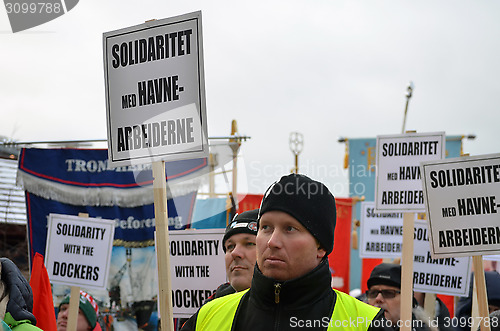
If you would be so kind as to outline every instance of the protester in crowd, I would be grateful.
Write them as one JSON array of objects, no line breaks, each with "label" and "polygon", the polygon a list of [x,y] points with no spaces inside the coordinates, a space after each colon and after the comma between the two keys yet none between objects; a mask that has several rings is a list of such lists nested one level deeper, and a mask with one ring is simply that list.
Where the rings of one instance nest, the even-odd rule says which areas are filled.
[{"label": "protester in crowd", "polygon": [[[469,291],[469,296],[460,298],[456,306],[455,320],[454,323],[457,327],[458,330],[470,330],[471,326],[471,319],[473,286],[474,277],[472,274]],[[484,271],[489,313],[490,314],[500,309],[500,274],[496,271]]]},{"label": "protester in crowd", "polygon": [[400,319],[401,270],[401,266],[399,265],[387,263],[383,263],[376,266],[372,271],[367,283],[368,290],[366,291],[367,302],[371,305],[385,309],[385,318],[396,325]]},{"label": "protester in crowd", "polygon": [[[33,310],[33,297],[31,288],[28,282],[24,277],[21,272],[13,262],[7,258],[0,258],[0,272],[1,276],[0,285],[0,316],[6,325],[15,331],[36,331],[41,329],[36,326],[36,319],[32,312]],[[2,324],[4,328],[6,326]]]},{"label": "protester in crowd", "polygon": [[[101,330],[100,326],[98,326],[97,320],[98,310],[99,312],[98,306],[93,297],[84,291],[80,291],[79,302],[79,311],[77,319],[77,331],[82,331]],[[70,296],[68,295],[60,302],[57,318],[57,331],[66,331],[68,322],[69,306],[70,300]]]},{"label": "protester in crowd", "polygon": [[222,241],[222,247],[225,253],[225,265],[228,282],[219,286],[212,296],[209,297],[206,302],[222,296],[244,290],[250,288],[256,257],[255,240],[257,232],[257,223],[258,209],[246,211],[236,215],[226,229]]},{"label": "protester in crowd", "polygon": [[336,210],[334,198],[326,186],[303,175],[291,174],[282,178],[268,188],[262,201],[258,221],[258,231],[256,239],[257,260],[250,289],[216,299],[204,305],[185,325],[183,330],[294,330],[308,328],[318,330],[326,330],[330,326],[337,329],[378,330],[384,323],[382,310],[369,305],[341,292],[331,288],[331,276],[327,256],[332,252],[334,241],[334,231],[336,220]]},{"label": "protester in crowd", "polygon": [[[246,211],[236,215],[227,227],[222,240],[222,247],[225,253],[225,265],[228,282],[220,285],[212,295],[206,299],[204,303],[206,303],[220,297],[240,291],[248,289],[250,287],[253,275],[253,271],[256,260],[255,240],[257,232],[257,225],[258,209]],[[181,319],[178,325],[182,325],[189,319]]]},{"label": "protester in crowd", "polygon": [[[406,322],[401,320],[401,265],[390,263],[381,263],[373,269],[367,283],[368,289],[366,293],[367,301],[370,305],[383,308],[385,312],[385,318],[389,321],[392,326],[393,330],[398,330],[401,325]],[[413,330],[453,330],[449,318],[449,312],[447,320],[434,320],[424,311],[422,307],[418,306],[417,300],[413,297],[411,329]]]}]

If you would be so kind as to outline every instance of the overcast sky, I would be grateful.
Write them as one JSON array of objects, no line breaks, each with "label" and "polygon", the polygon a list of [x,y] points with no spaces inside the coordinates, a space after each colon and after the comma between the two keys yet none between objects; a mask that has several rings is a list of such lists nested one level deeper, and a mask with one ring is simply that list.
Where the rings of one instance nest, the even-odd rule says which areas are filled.
[{"label": "overcast sky", "polygon": [[240,134],[252,136],[241,148],[239,188],[252,193],[262,193],[268,185],[293,167],[293,156],[289,148],[289,135],[293,130],[304,134],[304,150],[300,155],[301,171],[328,184],[335,196],[348,196],[346,172],[342,171],[345,145],[337,142],[339,137],[357,138],[401,133],[408,81],[413,81],[415,88],[409,107],[406,129],[421,132],[445,131],[447,135],[477,134],[477,140],[464,142],[464,152],[477,155],[499,152],[500,132],[499,96],[500,90],[500,2],[496,0],[384,0],[339,1],[333,0],[239,1],[81,0],[76,7],[62,17],[24,32],[12,33],[5,9],[0,9],[0,93],[1,107],[0,134],[21,141],[107,139],[102,42],[102,33],[139,24],[152,18],[160,19],[202,10],[206,98],[209,136],[222,136],[230,133],[231,120],[237,119]]}]

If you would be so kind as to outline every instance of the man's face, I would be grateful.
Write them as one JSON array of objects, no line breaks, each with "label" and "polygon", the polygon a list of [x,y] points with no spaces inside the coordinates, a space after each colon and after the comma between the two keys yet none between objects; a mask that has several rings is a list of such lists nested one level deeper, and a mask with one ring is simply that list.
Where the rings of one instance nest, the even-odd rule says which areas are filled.
[{"label": "man's face", "polygon": [[232,236],[226,240],[225,245],[226,250],[225,257],[226,274],[232,287],[237,291],[241,291],[250,287],[253,275],[254,266],[256,261],[256,250],[255,246],[256,236],[252,234],[243,233],[239,233]]},{"label": "man's face", "polygon": [[[385,285],[373,285],[369,290],[367,299],[369,304],[373,306],[383,308],[385,311],[385,318],[392,321],[393,325],[394,325],[399,321],[400,317],[400,299],[401,301],[400,289],[397,287]],[[388,290],[387,294],[385,298],[381,292],[377,292],[376,297],[370,297],[370,292],[376,293],[377,291],[381,291],[383,290]],[[387,297],[392,295],[392,294],[396,295],[392,298]]]},{"label": "man's face", "polygon": [[270,211],[263,214],[260,220],[256,241],[257,249],[257,263],[261,271],[265,276],[282,281],[296,278],[305,274],[315,268],[326,254],[325,250],[320,248],[316,240],[312,235],[302,224],[289,214],[281,211]]},{"label": "man's face", "polygon": [[[57,320],[57,331],[66,331],[67,327],[68,319],[69,308],[69,304],[62,304],[58,313]],[[88,331],[92,329],[81,309],[79,309],[79,311],[77,319],[77,331]]]}]

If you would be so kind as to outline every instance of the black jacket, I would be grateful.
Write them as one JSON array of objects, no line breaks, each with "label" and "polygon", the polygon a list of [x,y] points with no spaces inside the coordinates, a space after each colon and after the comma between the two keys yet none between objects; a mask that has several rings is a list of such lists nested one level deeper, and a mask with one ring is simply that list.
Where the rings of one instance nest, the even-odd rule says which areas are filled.
[{"label": "black jacket", "polygon": [[10,296],[7,306],[6,311],[11,314],[16,321],[25,320],[29,320],[34,325],[36,325],[36,317],[32,314],[33,306],[33,297],[31,288],[29,284],[15,264],[7,258],[0,258],[1,268],[1,280],[5,282],[6,285],[6,289]]},{"label": "black jacket", "polygon": [[[315,269],[303,276],[289,281],[279,282],[265,276],[261,273],[257,265],[255,265],[251,288],[242,298],[237,309],[232,329],[240,331],[251,330],[298,330],[300,321],[318,321],[319,326],[307,330],[326,330],[334,307],[337,295],[331,288],[331,275],[328,264],[328,260],[324,259]],[[197,313],[183,327],[182,331],[195,330]],[[383,320],[383,314],[382,309],[374,319]],[[372,327],[368,330],[383,330],[383,328]],[[352,316],[354,320],[358,316]]]}]

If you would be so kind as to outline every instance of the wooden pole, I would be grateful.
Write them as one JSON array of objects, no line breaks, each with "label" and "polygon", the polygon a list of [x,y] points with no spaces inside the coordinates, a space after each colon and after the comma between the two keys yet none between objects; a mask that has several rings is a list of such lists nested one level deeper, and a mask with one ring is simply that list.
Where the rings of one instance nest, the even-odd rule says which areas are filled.
[{"label": "wooden pole", "polygon": [[473,330],[477,330],[478,326],[479,326],[478,317],[480,316],[478,307],[477,288],[475,280],[473,282],[473,287],[471,295],[472,296],[472,300],[471,313],[470,315],[472,319],[472,322],[470,326],[472,331]]},{"label": "wooden pole", "polygon": [[80,288],[81,287],[75,286],[71,286],[70,299],[68,315],[67,330],[68,331],[76,331],[77,329],[77,325],[79,310]]},{"label": "wooden pole", "polygon": [[155,161],[152,165],[153,175],[154,179],[153,183],[154,197],[155,221],[156,227],[156,243],[158,274],[159,292],[159,296],[158,300],[160,309],[161,325],[162,330],[170,331],[174,331],[172,305],[172,292],[170,268],[169,236],[168,229],[168,221],[167,198],[165,169],[165,165],[164,161]]},{"label": "wooden pole", "polygon": [[[230,139],[229,142],[230,148],[232,149],[233,153],[232,179],[232,193],[234,201],[236,207],[238,206],[237,187],[237,162],[238,152],[241,145],[241,140],[239,139]],[[231,127],[231,136],[236,136],[238,133],[237,124],[236,120],[232,120]]]},{"label": "wooden pole", "polygon": [[237,162],[238,150],[234,151],[233,152],[233,159],[232,178],[232,192],[234,201],[236,206],[238,205],[237,190]]},{"label": "wooden pole", "polygon": [[403,250],[402,254],[401,295],[400,309],[401,315],[401,320],[402,324],[400,330],[405,331],[403,330],[412,331],[412,317],[413,295],[413,279],[412,275],[413,271],[414,245],[414,213],[404,213],[403,218]]},{"label": "wooden pole", "polygon": [[[80,290],[80,286],[71,286],[70,298],[68,316],[67,331],[77,331],[77,325],[79,310]],[[81,218],[89,217],[89,213],[79,213],[77,217],[83,217]]]},{"label": "wooden pole", "polygon": [[[473,289],[473,311],[474,309],[474,297],[477,296],[477,309],[481,322],[482,323],[478,323],[478,318],[472,318],[473,322],[470,329],[476,331],[479,324],[481,325],[481,331],[490,331],[490,323],[485,323],[488,316],[489,316],[487,295],[482,255],[478,256],[473,256],[474,279],[474,283],[475,291]],[[473,315],[470,316],[474,317]]]}]

